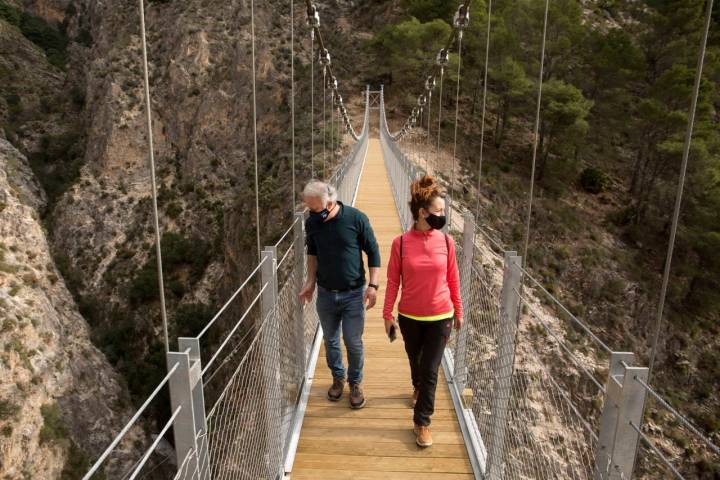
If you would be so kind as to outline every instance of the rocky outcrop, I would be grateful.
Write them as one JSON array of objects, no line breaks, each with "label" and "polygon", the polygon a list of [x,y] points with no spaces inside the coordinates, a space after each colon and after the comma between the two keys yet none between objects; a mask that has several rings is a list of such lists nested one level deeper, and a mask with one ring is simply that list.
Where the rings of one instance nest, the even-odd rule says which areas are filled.
[{"label": "rocky outcrop", "polygon": [[97,457],[129,416],[128,399],[120,380],[103,355],[92,345],[87,326],[54,263],[38,213],[44,206],[45,196],[23,156],[8,141],[0,139],[0,333],[0,478],[59,478],[64,468],[67,472]]}]

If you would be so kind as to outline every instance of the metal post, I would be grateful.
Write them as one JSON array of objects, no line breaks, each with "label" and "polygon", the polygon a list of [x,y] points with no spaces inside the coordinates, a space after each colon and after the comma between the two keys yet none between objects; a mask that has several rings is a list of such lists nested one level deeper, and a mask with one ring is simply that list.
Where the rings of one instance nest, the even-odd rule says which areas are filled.
[{"label": "metal post", "polygon": [[278,317],[276,310],[278,295],[277,266],[277,251],[275,246],[266,246],[262,252],[261,284],[266,286],[261,296],[260,311],[260,320],[266,322],[261,333],[262,357],[263,364],[261,374],[267,423],[266,434],[268,453],[270,478],[275,478],[282,473],[284,468],[282,454],[282,450],[285,443],[281,430],[281,400],[280,371],[280,349]]},{"label": "metal post", "polygon": [[627,364],[632,364],[634,358],[634,354],[630,352],[611,352],[609,362],[609,367],[608,378],[605,385],[605,396],[603,406],[603,410],[600,418],[597,448],[595,454],[595,462],[596,466],[595,477],[596,480],[607,480],[611,461],[611,454],[618,418],[619,411],[616,405],[619,404],[621,395],[621,385],[614,379],[622,376],[624,371],[623,362]]},{"label": "metal post", "polygon": [[[472,266],[474,255],[475,224],[471,213],[467,212],[463,216],[464,221],[463,238],[463,249],[460,270],[461,297],[463,304],[463,309],[468,315],[475,309],[475,305],[471,305],[470,289],[472,280]],[[465,325],[460,331],[457,337],[454,361],[454,381],[459,392],[463,392],[467,382],[467,377],[468,373],[466,363],[468,326],[467,321]]]},{"label": "metal post", "polygon": [[294,238],[293,243],[294,253],[294,293],[293,297],[294,307],[294,320],[295,326],[294,330],[297,342],[298,340],[299,366],[301,371],[305,373],[307,362],[307,356],[310,350],[310,344],[306,348],[304,334],[304,308],[303,301],[299,298],[298,294],[302,288],[304,282],[305,254],[304,214],[301,212],[295,213]]},{"label": "metal post", "polygon": [[492,417],[492,426],[488,459],[488,479],[493,480],[502,480],[504,476],[504,457],[506,430],[509,417],[508,410],[510,401],[515,348],[516,319],[519,311],[520,301],[518,290],[520,285],[521,276],[521,257],[513,251],[507,251],[505,255],[503,282],[501,297],[501,323],[498,334],[494,378],[494,388],[491,411]]},{"label": "metal post", "polygon": [[193,472],[199,469],[197,443],[198,429],[193,404],[194,400],[193,387],[198,384],[202,385],[202,377],[199,362],[191,363],[190,353],[184,352],[167,352],[167,363],[170,368],[178,363],[178,368],[169,381],[169,387],[172,413],[181,408],[173,424],[174,441],[177,465],[187,465],[187,471]]},{"label": "metal post", "polygon": [[201,379],[202,366],[201,359],[199,338],[195,337],[178,337],[179,351],[182,352],[189,351],[189,357],[192,382],[191,387],[191,397],[193,405],[193,413],[197,442],[197,456],[199,463],[198,474],[198,478],[204,480],[210,480],[211,476],[208,449],[207,426],[204,396],[204,388]]},{"label": "metal post", "polygon": [[649,371],[647,367],[634,367],[623,364],[623,375],[621,383],[621,395],[620,400],[617,404],[618,416],[611,456],[611,466],[608,478],[613,480],[628,479],[633,478],[633,474],[640,437],[631,423],[640,428],[647,392],[643,386],[638,380],[647,381]]}]

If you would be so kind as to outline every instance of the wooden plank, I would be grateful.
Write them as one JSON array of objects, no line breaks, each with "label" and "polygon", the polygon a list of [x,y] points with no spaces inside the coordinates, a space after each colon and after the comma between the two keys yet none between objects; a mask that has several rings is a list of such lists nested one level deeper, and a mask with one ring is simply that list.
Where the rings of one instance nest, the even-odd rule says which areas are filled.
[{"label": "wooden plank", "polygon": [[[356,429],[413,429],[413,424],[412,419],[405,418],[401,419],[376,419],[356,416],[358,417],[334,417],[330,418],[314,417],[309,417],[304,420],[304,426],[308,427],[325,428],[340,428],[349,430]],[[460,431],[456,419],[441,419],[433,417],[432,422],[432,432],[442,431],[459,433]]]},{"label": "wooden plank", "polygon": [[325,469],[340,465],[345,469],[353,470],[357,472],[363,471],[388,472],[417,472],[440,473],[472,473],[472,468],[468,460],[464,458],[404,458],[399,461],[397,457],[389,456],[377,456],[371,457],[351,455],[303,454],[297,461],[299,467],[306,467],[312,469]]},{"label": "wooden plank", "polygon": [[473,474],[426,473],[410,472],[394,472],[390,475],[386,472],[357,472],[353,470],[323,469],[302,468],[291,475],[291,480],[326,480],[330,479],[337,480],[466,480],[473,479]]},{"label": "wooden plank", "polygon": [[383,456],[437,458],[441,457],[458,458],[466,458],[467,454],[465,445],[445,444],[437,444],[429,448],[420,448],[414,443],[403,443],[394,445],[390,449],[386,444],[373,441],[364,441],[352,440],[328,442],[324,440],[302,438],[298,447],[298,455],[322,452],[329,455],[338,454],[342,455],[352,451],[354,455],[369,456]]},{"label": "wooden plank", "polygon": [[[397,384],[389,384],[386,386],[379,386],[375,389],[365,388],[366,393],[368,396],[375,391],[376,398],[402,398],[409,399],[412,394],[411,386],[400,386]],[[310,396],[318,396],[322,398],[326,398],[327,390],[329,386],[329,382],[326,384],[316,383],[314,382],[311,389]],[[445,388],[438,388],[436,392],[436,400],[445,400],[450,399],[450,394]]]},{"label": "wooden plank", "polygon": [[[407,409],[410,412],[409,398],[392,398],[374,397],[367,401],[367,405],[362,409],[375,408]],[[324,406],[330,408],[342,408],[349,409],[349,403],[347,394],[345,394],[342,399],[336,402],[330,402],[324,396],[318,395],[311,397],[309,406]],[[453,409],[452,401],[436,400],[435,409]]]},{"label": "wooden plank", "polygon": [[[349,417],[366,419],[370,418],[377,419],[412,419],[413,415],[413,410],[409,408],[399,409],[385,408],[379,407],[365,408],[357,410],[347,408],[346,404],[340,404],[340,402],[334,402],[330,405],[312,405],[308,407],[305,413],[305,417],[338,418],[345,418]],[[433,421],[441,419],[449,419],[455,421],[455,413],[453,409],[440,409],[436,407],[433,416]]]},{"label": "wooden plank", "polygon": [[[389,444],[391,449],[395,445],[402,443],[415,444],[415,436],[411,428],[401,429],[386,429],[382,430],[374,429],[354,429],[350,432],[334,428],[327,428],[307,427],[303,426],[302,435],[309,439],[323,439],[330,443],[339,440],[347,441],[351,439],[354,441],[374,441],[378,443],[385,443]],[[464,445],[462,435],[454,432],[441,432],[433,432],[433,438],[434,444],[447,444]]]}]

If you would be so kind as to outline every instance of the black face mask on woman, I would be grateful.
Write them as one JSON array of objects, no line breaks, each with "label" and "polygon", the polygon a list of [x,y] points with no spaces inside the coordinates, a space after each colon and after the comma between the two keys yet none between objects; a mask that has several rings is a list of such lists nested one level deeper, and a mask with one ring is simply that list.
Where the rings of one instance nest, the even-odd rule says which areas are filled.
[{"label": "black face mask on woman", "polygon": [[428,217],[425,219],[429,226],[433,229],[437,230],[441,229],[445,226],[446,220],[446,216],[440,216],[430,213]]}]

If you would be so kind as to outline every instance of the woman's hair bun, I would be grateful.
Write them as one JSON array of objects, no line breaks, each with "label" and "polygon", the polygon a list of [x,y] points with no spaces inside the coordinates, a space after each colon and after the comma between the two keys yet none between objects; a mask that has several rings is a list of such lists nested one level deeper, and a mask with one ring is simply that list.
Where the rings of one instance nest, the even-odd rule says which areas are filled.
[{"label": "woman's hair bun", "polygon": [[442,194],[440,187],[435,178],[429,175],[425,175],[411,184],[411,195],[415,201],[419,201],[428,202],[433,197],[440,195]]},{"label": "woman's hair bun", "polygon": [[444,197],[444,191],[435,179],[435,178],[429,175],[425,175],[411,183],[410,190],[411,198],[409,203],[412,215],[415,221],[417,221],[419,217],[419,210],[423,208],[427,209],[436,197]]}]

